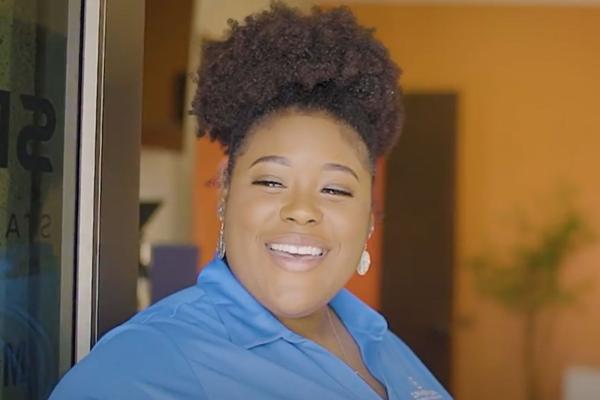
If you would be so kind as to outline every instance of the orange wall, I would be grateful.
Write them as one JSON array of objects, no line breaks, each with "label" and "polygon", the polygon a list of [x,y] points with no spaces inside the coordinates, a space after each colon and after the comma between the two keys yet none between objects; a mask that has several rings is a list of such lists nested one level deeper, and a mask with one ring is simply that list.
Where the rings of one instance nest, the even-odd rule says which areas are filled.
[{"label": "orange wall", "polygon": [[[538,222],[554,212],[554,194],[564,185],[575,187],[577,202],[593,229],[600,235],[600,114],[598,110],[600,90],[600,8],[548,7],[358,5],[352,7],[361,22],[377,28],[377,36],[383,40],[404,70],[403,85],[407,91],[455,91],[459,93],[457,189],[457,237],[455,287],[455,327],[453,335],[453,391],[458,400],[523,400],[523,371],[521,367],[521,320],[474,292],[469,272],[463,267],[468,259],[491,244],[501,249],[514,238],[511,234],[516,210]],[[585,293],[576,307],[547,313],[541,355],[543,400],[560,399],[562,374],[569,365],[580,364],[600,367],[600,290]],[[600,249],[597,242],[572,258],[563,279],[568,284],[583,278],[599,281]]]},{"label": "orange wall", "polygon": [[214,184],[218,178],[220,164],[224,161],[224,156],[219,145],[215,142],[211,142],[205,137],[198,140],[196,144],[196,161],[194,169],[194,194],[193,192],[194,204],[193,214],[194,222],[194,241],[199,247],[201,252],[200,257],[200,267],[208,263],[214,256],[219,228],[219,222],[217,216],[219,190]]}]

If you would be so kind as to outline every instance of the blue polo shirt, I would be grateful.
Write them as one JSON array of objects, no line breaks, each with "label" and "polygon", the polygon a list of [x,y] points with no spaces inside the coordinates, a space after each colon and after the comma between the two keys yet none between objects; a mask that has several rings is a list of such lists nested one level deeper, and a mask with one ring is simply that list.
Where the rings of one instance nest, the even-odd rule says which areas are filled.
[{"label": "blue polo shirt", "polygon": [[[195,286],[182,290],[141,312],[125,323],[106,334],[86,357],[67,373],[51,395],[50,400],[99,399],[212,399],[217,400],[240,399],[340,400],[345,399],[376,400],[381,398],[352,369],[326,349],[288,329],[248,293],[221,260],[215,259],[203,269]],[[401,340],[388,330],[384,318],[344,289],[333,298],[330,304],[356,341],[368,370],[387,388],[389,399],[416,400],[446,400],[452,398]]]}]

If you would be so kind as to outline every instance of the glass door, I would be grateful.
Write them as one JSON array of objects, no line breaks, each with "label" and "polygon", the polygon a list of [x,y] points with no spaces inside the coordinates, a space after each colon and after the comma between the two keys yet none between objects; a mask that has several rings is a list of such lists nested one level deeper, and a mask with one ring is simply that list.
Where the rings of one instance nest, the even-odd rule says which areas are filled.
[{"label": "glass door", "polygon": [[0,2],[0,399],[45,399],[62,371],[71,364],[73,351],[73,314],[75,231],[77,132],[79,70],[80,2],[65,0],[5,0]]},{"label": "glass door", "polygon": [[138,263],[138,204],[144,0],[0,0],[0,400],[46,399],[61,376],[75,362],[83,357],[103,333],[132,315],[136,308],[136,286]]}]

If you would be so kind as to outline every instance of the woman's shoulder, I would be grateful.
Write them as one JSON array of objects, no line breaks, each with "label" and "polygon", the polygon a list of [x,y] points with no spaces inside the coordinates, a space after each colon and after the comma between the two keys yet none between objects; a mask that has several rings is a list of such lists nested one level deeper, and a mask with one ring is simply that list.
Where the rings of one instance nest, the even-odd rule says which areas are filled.
[{"label": "woman's shoulder", "polygon": [[208,323],[218,321],[213,304],[207,293],[200,285],[196,285],[183,289],[168,296],[151,305],[145,309],[140,311],[124,324],[130,323],[144,325],[156,325],[173,323],[192,322],[196,325],[199,321],[205,321]]},{"label": "woman's shoulder", "polygon": [[[162,398],[172,388],[183,394],[189,386],[190,393],[197,393],[200,385],[193,368],[190,368],[187,350],[193,347],[196,351],[224,340],[223,327],[210,301],[200,287],[194,286],[171,295],[135,315],[129,320],[106,333],[93,348],[90,353],[66,374],[53,393],[51,399],[104,398],[121,398],[125,394],[129,394],[136,398]],[[118,397],[110,397],[116,393]]]},{"label": "woman's shoulder", "polygon": [[100,341],[96,347],[108,346],[118,337],[123,336],[132,337],[143,341],[147,337],[156,340],[169,341],[177,345],[192,337],[204,340],[212,336],[222,338],[225,333],[225,329],[211,299],[199,284],[177,292],[167,297],[139,312],[126,322],[107,333]]},{"label": "woman's shoulder", "polygon": [[174,397],[167,395],[170,387],[181,392],[202,391],[199,381],[192,370],[187,365],[187,361],[180,348],[173,340],[154,326],[134,323],[126,323],[107,333],[87,356],[68,372],[59,383],[50,398],[54,400],[63,399],[104,399],[129,397],[156,399]]}]

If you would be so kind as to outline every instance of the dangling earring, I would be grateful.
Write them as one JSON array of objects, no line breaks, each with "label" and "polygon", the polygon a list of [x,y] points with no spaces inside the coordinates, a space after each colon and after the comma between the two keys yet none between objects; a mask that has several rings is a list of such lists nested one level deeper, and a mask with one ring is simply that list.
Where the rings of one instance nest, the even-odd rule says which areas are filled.
[{"label": "dangling earring", "polygon": [[217,247],[216,251],[218,259],[223,259],[225,255],[224,229],[224,206],[222,203],[219,207],[218,213],[220,222],[219,234],[217,243]]},{"label": "dangling earring", "polygon": [[371,258],[370,255],[365,246],[365,248],[362,253],[360,259],[359,264],[356,270],[358,274],[362,276],[366,275],[370,267],[371,262]]}]

